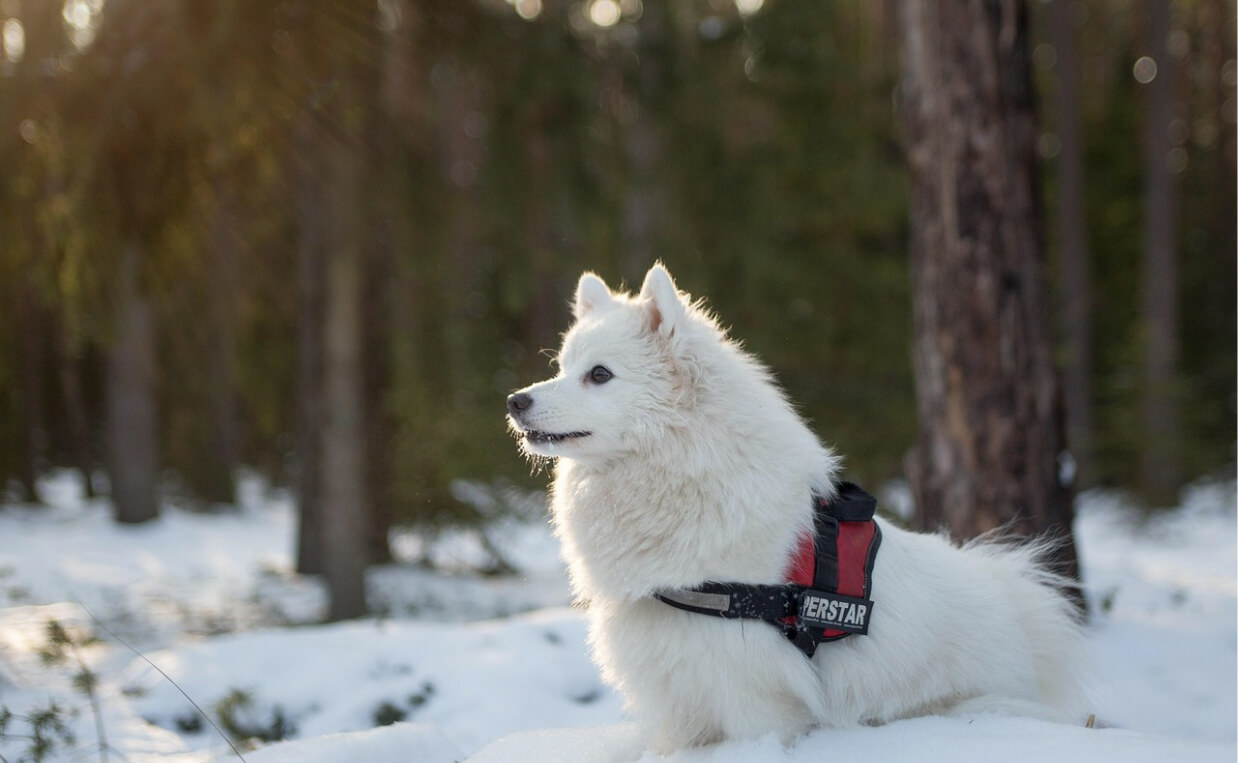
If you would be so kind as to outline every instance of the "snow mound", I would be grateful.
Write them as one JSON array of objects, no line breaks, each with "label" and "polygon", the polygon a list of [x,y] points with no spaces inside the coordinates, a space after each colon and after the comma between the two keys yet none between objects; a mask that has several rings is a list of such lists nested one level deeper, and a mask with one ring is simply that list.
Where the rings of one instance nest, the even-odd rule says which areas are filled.
[{"label": "snow mound", "polygon": [[273,745],[246,755],[247,763],[304,763],[309,760],[325,763],[356,763],[360,761],[403,760],[421,763],[455,763],[463,757],[450,741],[433,725],[422,723],[398,723],[388,727],[357,732],[330,734],[312,738]]},{"label": "snow mound", "polygon": [[[497,739],[466,760],[470,763],[698,763],[751,763],[755,761],[784,761],[788,763],[818,763],[823,760],[914,760],[920,763],[991,763],[1000,752],[1002,763],[1092,763],[1109,760],[1127,763],[1163,763],[1168,760],[1189,760],[1196,763],[1233,761],[1235,749],[1231,744],[1159,736],[1119,729],[1088,729],[1017,718],[985,717],[966,719],[932,717],[906,720],[880,727],[844,730],[818,730],[787,748],[772,736],[676,752],[664,757],[644,752],[639,732],[632,723],[587,728],[526,730]],[[247,757],[255,763],[351,763],[358,760],[375,761],[417,760],[422,763],[453,763],[462,757],[434,728],[421,724],[399,724],[389,729],[335,735],[271,746]]]}]

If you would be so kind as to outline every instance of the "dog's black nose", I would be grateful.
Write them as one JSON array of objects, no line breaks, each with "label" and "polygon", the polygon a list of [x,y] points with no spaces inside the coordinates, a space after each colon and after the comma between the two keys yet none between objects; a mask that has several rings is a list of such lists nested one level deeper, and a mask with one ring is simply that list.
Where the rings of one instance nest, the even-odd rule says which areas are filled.
[{"label": "dog's black nose", "polygon": [[533,398],[528,394],[523,392],[519,392],[508,395],[507,402],[508,411],[513,415],[517,415],[528,409],[533,404]]}]

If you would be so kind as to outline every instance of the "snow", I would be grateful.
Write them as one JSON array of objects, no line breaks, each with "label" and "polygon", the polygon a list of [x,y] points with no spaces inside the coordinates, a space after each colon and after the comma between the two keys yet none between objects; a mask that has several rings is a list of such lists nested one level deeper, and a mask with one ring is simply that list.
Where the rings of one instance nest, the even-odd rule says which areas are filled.
[{"label": "snow", "polygon": [[[24,716],[54,700],[73,710],[74,744],[62,745],[48,760],[97,760],[99,747],[92,707],[72,686],[73,664],[45,665],[40,658],[49,619],[103,639],[76,652],[99,677],[98,704],[107,745],[117,759],[182,763],[236,760],[231,748],[197,714],[193,702],[212,714],[231,697],[234,723],[253,729],[290,727],[289,740],[241,751],[250,763],[334,763],[338,761],[571,761],[668,760],[683,763],[844,759],[943,761],[1091,761],[1236,760],[1238,734],[1238,541],[1234,481],[1201,484],[1188,490],[1176,510],[1144,516],[1113,492],[1082,496],[1076,530],[1093,617],[1089,632],[1090,657],[1099,678],[1095,709],[1100,728],[1090,729],[1009,717],[923,718],[856,730],[819,730],[786,747],[771,736],[657,757],[643,751],[638,729],[623,716],[620,698],[603,684],[588,657],[583,612],[573,608],[554,540],[530,497],[515,519],[497,520],[485,533],[462,531],[430,537],[402,531],[392,541],[402,561],[370,572],[371,607],[380,617],[320,626],[325,594],[317,581],[293,574],[295,507],[286,495],[247,477],[237,505],[205,514],[167,505],[160,520],[138,528],[115,525],[105,500],[85,500],[72,473],[58,473],[41,486],[50,507],[0,506],[0,705]],[[2,758],[16,760],[25,749],[19,721],[0,744]],[[497,550],[518,569],[513,576],[482,575]],[[486,510],[496,491],[463,484],[457,491]]]},{"label": "snow", "polygon": [[786,749],[773,736],[683,752],[661,758],[641,752],[635,728],[629,724],[596,729],[522,732],[499,740],[468,760],[473,763],[576,763],[583,760],[598,761],[640,760],[645,763],[663,760],[678,763],[750,763],[754,761],[787,761],[791,763],[819,763],[826,760],[916,761],[922,763],[992,762],[999,753],[1003,763],[1042,763],[1046,761],[1109,761],[1163,763],[1167,760],[1233,760],[1233,746],[1155,736],[1126,730],[1077,728],[1024,719],[992,717],[971,721],[941,718],[916,718],[879,727],[850,730],[819,730]]}]

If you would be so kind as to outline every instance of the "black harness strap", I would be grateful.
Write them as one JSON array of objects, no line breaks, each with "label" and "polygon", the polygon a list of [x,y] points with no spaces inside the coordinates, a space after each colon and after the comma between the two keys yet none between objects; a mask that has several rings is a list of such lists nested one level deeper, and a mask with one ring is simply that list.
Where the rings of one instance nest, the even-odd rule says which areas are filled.
[{"label": "black harness strap", "polygon": [[813,575],[813,586],[820,589],[833,591],[837,589],[839,577],[839,562],[837,547],[840,528],[838,519],[824,511],[819,511],[816,516],[815,525],[815,567]]},{"label": "black harness strap", "polygon": [[759,619],[785,629],[783,621],[796,615],[798,608],[798,595],[805,587],[792,584],[774,585],[761,585],[708,582],[690,589],[663,589],[654,593],[655,597],[670,605],[687,611],[730,619]]}]

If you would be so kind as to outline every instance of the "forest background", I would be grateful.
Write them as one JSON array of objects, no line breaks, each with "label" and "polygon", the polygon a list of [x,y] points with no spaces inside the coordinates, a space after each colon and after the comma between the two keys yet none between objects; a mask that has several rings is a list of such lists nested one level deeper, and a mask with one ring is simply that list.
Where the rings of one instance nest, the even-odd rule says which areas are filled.
[{"label": "forest background", "polygon": [[[547,353],[569,321],[567,303],[582,269],[633,285],[655,259],[664,259],[682,287],[707,299],[751,351],[768,363],[821,436],[845,454],[850,478],[873,485],[899,476],[915,437],[906,171],[896,110],[899,69],[895,3],[798,0],[423,0],[246,2],[237,0],[0,0],[0,232],[0,488],[36,502],[38,476],[60,466],[83,470],[93,490],[159,493],[119,518],[146,519],[163,499],[203,507],[232,502],[242,465],[295,488],[308,511],[320,501],[333,433],[351,430],[373,528],[371,562],[387,559],[385,528],[394,522],[432,526],[485,519],[452,489],[462,480],[489,485],[541,486],[504,429],[504,395],[549,373]],[[1225,0],[1171,2],[1168,57],[1148,67],[1147,3],[1122,0],[1033,3],[1033,65],[1040,97],[1042,191],[1059,357],[1068,384],[1073,451],[1082,485],[1127,488],[1153,505],[1169,504],[1181,484],[1235,468],[1236,399],[1235,11]],[[1169,318],[1145,310],[1147,84],[1154,76],[1172,77],[1170,145],[1175,308]],[[1068,320],[1059,199],[1077,197],[1088,285],[1086,337]],[[1168,388],[1150,389],[1145,363],[1163,321],[1171,320],[1174,368]],[[337,405],[332,369],[353,368],[364,391],[355,408]],[[1174,415],[1170,440],[1148,436],[1147,400]],[[1146,480],[1147,449],[1173,462],[1170,484]],[[1080,167],[1065,187],[1061,148],[1081,139]],[[1077,120],[1060,118],[1064,78],[1077,83]]]}]

